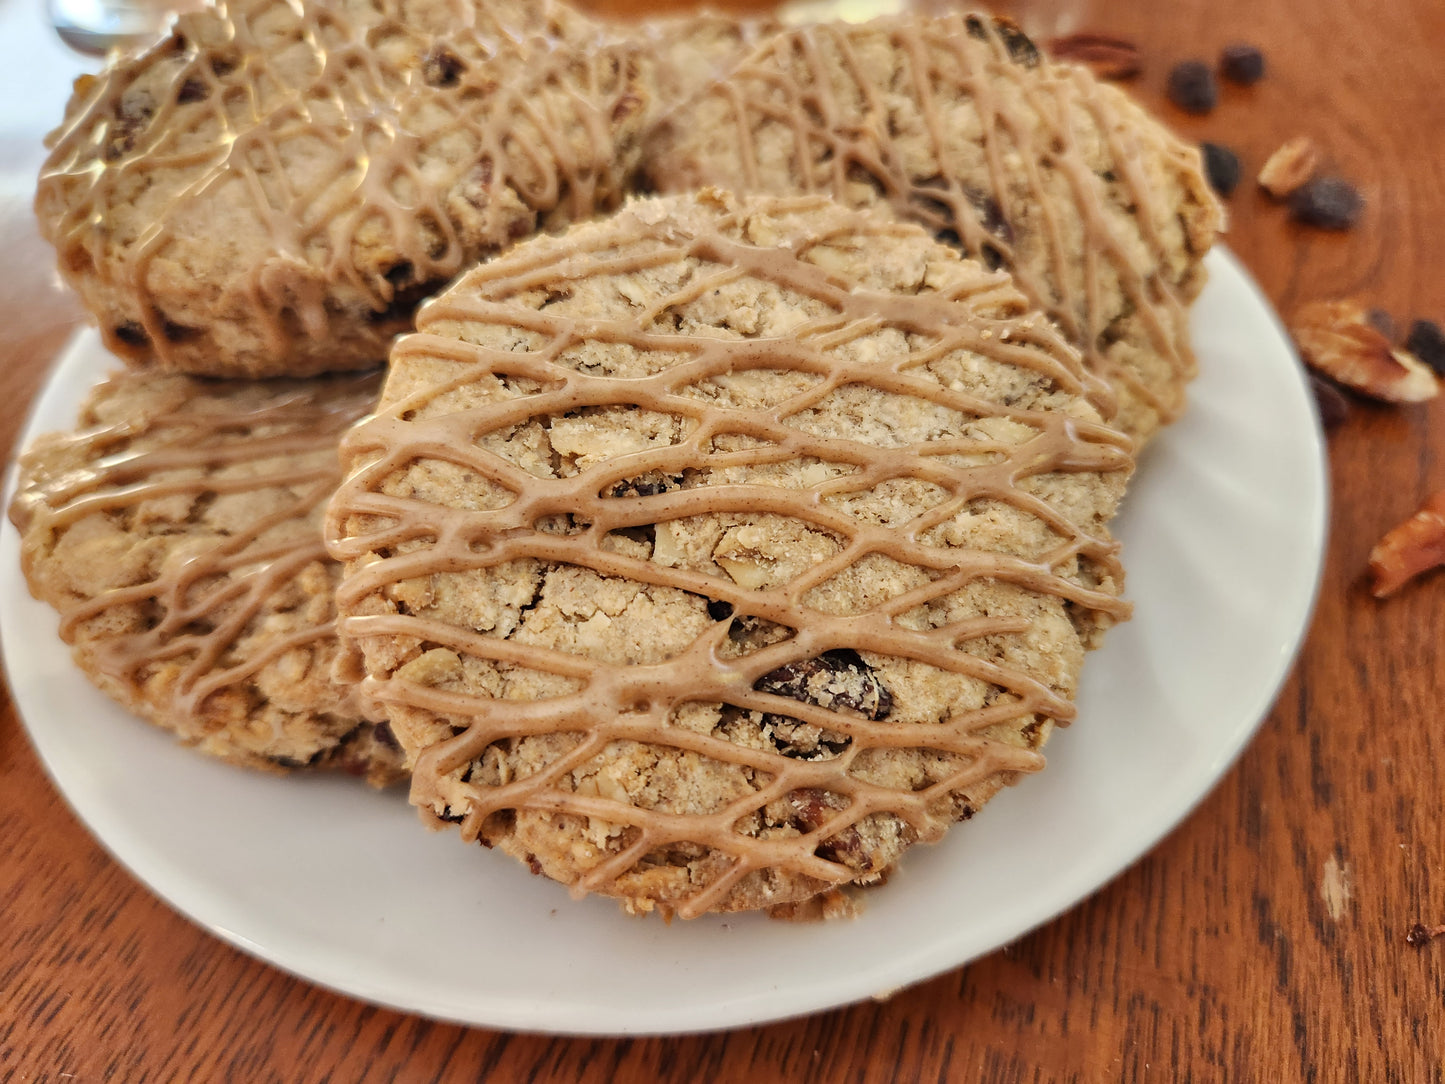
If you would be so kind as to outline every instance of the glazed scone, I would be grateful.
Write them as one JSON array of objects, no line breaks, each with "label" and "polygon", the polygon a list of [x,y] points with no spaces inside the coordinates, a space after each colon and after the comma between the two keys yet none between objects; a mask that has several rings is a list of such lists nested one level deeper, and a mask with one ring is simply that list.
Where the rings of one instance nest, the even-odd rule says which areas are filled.
[{"label": "glazed scone", "polygon": [[35,205],[44,235],[57,247],[60,269],[97,320],[108,347],[129,361],[175,371],[228,376],[299,376],[379,365],[396,333],[409,328],[414,304],[480,258],[541,227],[557,226],[615,204],[638,153],[650,81],[640,49],[554,0],[232,0],[178,18],[173,35],[140,54],[117,59],[98,76],[80,79],[39,180]]},{"label": "glazed scone", "polygon": [[991,265],[1009,269],[1025,294],[1059,323],[1093,369],[1115,384],[1120,402],[1116,425],[1142,440],[1179,414],[1194,363],[1188,340],[1186,307],[1203,285],[1202,259],[1221,224],[1221,212],[1202,175],[1198,150],[1175,138],[1120,91],[1075,65],[1051,63],[1011,23],[958,14],[891,17],[860,25],[837,23],[788,29],[763,44],[731,73],[671,113],[646,144],[644,168],[651,186],[666,193],[715,184],[738,191],[825,192],[853,206],[885,203]]},{"label": "glazed scone", "polygon": [[712,82],[724,77],[762,41],[778,30],[781,24],[771,18],[737,16],[709,10],[676,15],[655,16],[638,21],[615,24],[614,32],[637,42],[653,58],[649,68],[654,80],[652,98],[653,122],[691,98]]},{"label": "glazed scone", "polygon": [[342,444],[348,474],[328,512],[327,541],[347,570],[338,597],[344,666],[385,709],[414,769],[412,799],[433,822],[460,821],[463,837],[499,847],[576,890],[618,896],[629,910],[685,915],[790,905],[850,883],[876,883],[910,843],[934,839],[1021,773],[1037,770],[1051,724],[1067,719],[1085,646],[1128,609],[1118,598],[1122,577],[1107,526],[1133,465],[1127,438],[1101,425],[1078,355],[1008,283],[909,225],[817,197],[750,200],[711,193],[631,204],[615,218],[527,242],[472,272],[419,312],[419,333],[398,340],[379,410]]},{"label": "glazed scone", "polygon": [[330,680],[335,657],[334,594],[340,568],[327,557],[320,530],[323,505],[340,479],[336,453],[342,431],[373,407],[381,382],[376,373],[301,381],[215,382],[180,375],[125,372],[96,387],[83,407],[76,433],[44,436],[22,456],[10,515],[21,534],[22,566],[33,594],[60,611],[61,633],[82,670],[112,699],[203,751],[235,763],[262,768],[341,768],[381,785],[402,776],[402,753],[384,722],[366,722],[353,689]]}]

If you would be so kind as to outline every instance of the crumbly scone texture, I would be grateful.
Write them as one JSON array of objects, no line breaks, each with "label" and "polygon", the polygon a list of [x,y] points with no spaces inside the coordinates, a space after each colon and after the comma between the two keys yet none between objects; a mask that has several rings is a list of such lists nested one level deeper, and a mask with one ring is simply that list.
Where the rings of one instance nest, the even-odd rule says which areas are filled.
[{"label": "crumbly scone texture", "polygon": [[615,218],[528,242],[470,273],[419,313],[419,333],[398,340],[378,414],[349,433],[341,454],[349,471],[328,512],[327,541],[347,571],[338,595],[343,666],[386,711],[413,765],[412,799],[433,822],[459,821],[463,837],[499,847],[576,891],[618,896],[629,910],[683,915],[785,906],[881,879],[909,844],[934,838],[1042,759],[1038,751],[1054,722],[1067,719],[1085,647],[1128,608],[1118,600],[1122,577],[1107,526],[1133,465],[1129,439],[1101,424],[1079,356],[1009,283],[908,224],[816,197],[750,200],[714,192],[633,203]]},{"label": "crumbly scone texture", "polygon": [[402,776],[402,753],[386,724],[364,721],[352,688],[331,681],[336,654],[334,594],[341,570],[326,554],[320,530],[324,504],[340,479],[336,451],[342,431],[373,406],[382,380],[377,372],[303,381],[211,381],[175,374],[124,372],[97,386],[82,409],[77,432],[44,436],[24,454],[10,516],[20,531],[23,568],[32,592],[61,614],[61,633],[82,670],[111,698],[205,752],[247,766],[280,770],[305,766],[346,770],[381,786]]},{"label": "crumbly scone texture", "polygon": [[616,24],[614,32],[633,40],[653,57],[648,69],[653,77],[650,124],[654,124],[670,110],[689,100],[714,81],[725,77],[764,40],[781,28],[781,23],[766,17],[744,17],[706,9],[679,15],[650,17],[639,21]]},{"label": "crumbly scone texture", "polygon": [[178,18],[173,35],[141,53],[116,59],[98,76],[80,78],[40,176],[35,205],[44,235],[56,245],[60,269],[97,320],[108,347],[132,363],[197,374],[252,377],[295,376],[377,366],[421,298],[440,290],[458,271],[521,237],[614,207],[636,161],[650,100],[646,58],[640,48],[554,0],[231,0]]},{"label": "crumbly scone texture", "polygon": [[1203,176],[1198,150],[1174,137],[1126,96],[1079,66],[1050,62],[1013,24],[981,15],[897,16],[860,25],[837,23],[788,29],[763,44],[725,79],[705,88],[656,128],[645,149],[644,168],[650,186],[667,193],[713,184],[739,191],[826,192],[854,207],[885,203],[990,265],[1009,269],[1025,294],[1060,324],[1091,367],[1116,385],[1120,405],[1114,424],[1142,440],[1179,414],[1195,364],[1189,345],[1186,308],[1205,280],[1201,262],[1221,225],[1221,211]]}]

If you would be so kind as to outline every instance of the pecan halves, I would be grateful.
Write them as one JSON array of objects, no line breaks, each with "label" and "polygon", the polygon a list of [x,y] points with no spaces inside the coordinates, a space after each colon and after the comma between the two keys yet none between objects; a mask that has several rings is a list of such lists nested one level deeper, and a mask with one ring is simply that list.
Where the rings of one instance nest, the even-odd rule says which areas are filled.
[{"label": "pecan halves", "polygon": [[1315,302],[1300,308],[1291,330],[1305,362],[1323,374],[1364,395],[1393,403],[1414,403],[1434,398],[1439,392],[1439,382],[1433,371],[1406,350],[1396,349],[1373,322],[1364,306],[1354,300]]},{"label": "pecan halves", "polygon": [[1376,597],[1383,598],[1392,594],[1414,577],[1432,568],[1445,564],[1445,490],[1441,490],[1430,497],[1414,515],[1388,532],[1371,551],[1369,562],[1374,579],[1372,590]]},{"label": "pecan halves", "polygon": [[1257,178],[1258,184],[1275,199],[1285,199],[1309,182],[1320,165],[1320,152],[1309,136],[1301,135],[1287,141],[1273,152],[1262,167]]},{"label": "pecan halves", "polygon": [[1070,61],[1086,65],[1099,78],[1109,80],[1125,80],[1136,76],[1142,71],[1142,57],[1139,47],[1125,39],[1092,32],[1081,32],[1053,39],[1048,45],[1048,51],[1056,59]]}]

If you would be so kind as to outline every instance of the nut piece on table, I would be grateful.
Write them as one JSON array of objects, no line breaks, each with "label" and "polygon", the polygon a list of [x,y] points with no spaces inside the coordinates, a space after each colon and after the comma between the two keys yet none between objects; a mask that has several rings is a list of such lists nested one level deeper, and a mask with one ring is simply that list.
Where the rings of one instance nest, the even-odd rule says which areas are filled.
[{"label": "nut piece on table", "polygon": [[1302,187],[1313,177],[1320,163],[1320,153],[1314,142],[1308,136],[1302,135],[1288,140],[1273,152],[1259,172],[1257,180],[1260,186],[1276,199],[1284,199]]},{"label": "nut piece on table", "polygon": [[1374,578],[1372,593],[1379,598],[1388,597],[1414,577],[1432,568],[1445,564],[1445,489],[1432,495],[1414,515],[1388,532],[1371,551],[1369,562]]},{"label": "nut piece on table", "polygon": [[1345,386],[1372,398],[1395,403],[1421,402],[1436,397],[1440,391],[1439,382],[1431,369],[1405,350],[1392,348],[1391,343],[1370,320],[1368,311],[1356,300],[1314,302],[1303,307],[1297,313],[1291,330],[1305,363]]},{"label": "nut piece on table", "polygon": [[1092,32],[1080,32],[1053,39],[1046,49],[1056,59],[1075,62],[1088,66],[1096,77],[1107,80],[1123,80],[1135,77],[1142,71],[1142,57],[1139,47],[1126,39]]}]

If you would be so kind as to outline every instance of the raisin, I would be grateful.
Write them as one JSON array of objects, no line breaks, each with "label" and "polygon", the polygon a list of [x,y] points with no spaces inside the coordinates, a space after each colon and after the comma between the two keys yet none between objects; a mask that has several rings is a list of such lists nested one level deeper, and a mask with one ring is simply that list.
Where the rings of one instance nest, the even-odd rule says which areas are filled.
[{"label": "raisin", "polygon": [[1171,102],[1184,111],[1195,114],[1207,114],[1213,110],[1217,102],[1218,93],[1216,80],[1212,71],[1202,60],[1185,60],[1174,66],[1168,75],[1167,93]]},{"label": "raisin", "polygon": [[970,36],[985,41],[990,40],[989,23],[1004,45],[1012,61],[1026,67],[1036,67],[1041,59],[1039,50],[1032,40],[1026,36],[1018,26],[1006,18],[994,18],[986,21],[984,17],[972,14],[965,18],[966,30]]},{"label": "raisin", "polygon": [[421,301],[440,291],[448,282],[444,279],[433,279],[425,282],[410,284],[402,288],[394,288],[391,302],[383,308],[370,313],[368,317],[373,324],[382,325],[400,320],[409,320],[412,314]]},{"label": "raisin", "polygon": [[1405,341],[1405,348],[1438,375],[1445,376],[1445,333],[1438,324],[1433,321],[1421,319],[1413,322]]},{"label": "raisin", "polygon": [[210,91],[205,82],[196,78],[187,78],[182,82],[177,95],[177,102],[181,104],[192,103],[202,101],[209,97]]},{"label": "raisin", "polygon": [[451,87],[457,85],[467,66],[463,60],[444,45],[437,45],[422,57],[422,73],[424,82],[431,87]]},{"label": "raisin", "polygon": [[681,487],[684,481],[682,476],[668,476],[655,472],[635,479],[626,479],[618,482],[609,490],[607,495],[614,498],[639,497],[655,496]]},{"label": "raisin", "polygon": [[1224,78],[1239,85],[1250,85],[1260,80],[1265,75],[1265,59],[1263,54],[1257,47],[1243,43],[1236,43],[1226,46],[1222,51],[1220,61],[1220,71]]},{"label": "raisin", "polygon": [[113,333],[116,339],[129,346],[136,347],[144,347],[149,345],[149,338],[145,330],[138,322],[126,322],[113,327]]},{"label": "raisin", "polygon": [[1018,26],[1005,19],[996,19],[994,23],[996,30],[1007,48],[1010,58],[1016,63],[1029,68],[1037,66],[1040,60],[1039,50],[1032,40],[1024,34]]},{"label": "raisin", "polygon": [[167,341],[173,343],[182,343],[192,341],[200,337],[203,333],[202,329],[183,325],[171,320],[165,320],[162,325],[162,333]]},{"label": "raisin", "polygon": [[1366,315],[1367,321],[1389,341],[1394,342],[1397,335],[1397,330],[1394,319],[1389,312],[1377,307],[1369,310]]},{"label": "raisin", "polygon": [[1295,191],[1289,200],[1291,215],[1296,221],[1323,229],[1344,230],[1351,228],[1357,221],[1363,209],[1364,201],[1355,187],[1341,178],[1327,176],[1315,178]]},{"label": "raisin", "polygon": [[785,665],[758,679],[754,686],[756,690],[830,708],[846,708],[861,712],[869,719],[882,720],[892,712],[893,696],[857,652],[849,649],[834,649],[812,658]]},{"label": "raisin", "polygon": [[729,619],[733,615],[734,607],[730,603],[720,600],[708,600],[706,607],[707,615],[714,621],[721,621]]},{"label": "raisin", "polygon": [[1228,198],[1236,188],[1241,178],[1241,166],[1238,156],[1227,146],[1210,142],[1202,142],[1201,147],[1206,175],[1210,184],[1221,197]]},{"label": "raisin", "polygon": [[1316,401],[1322,428],[1327,431],[1333,430],[1346,421],[1351,413],[1350,402],[1337,385],[1310,372],[1310,385]]}]

